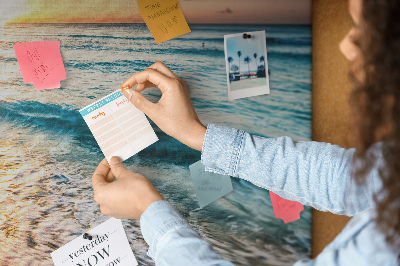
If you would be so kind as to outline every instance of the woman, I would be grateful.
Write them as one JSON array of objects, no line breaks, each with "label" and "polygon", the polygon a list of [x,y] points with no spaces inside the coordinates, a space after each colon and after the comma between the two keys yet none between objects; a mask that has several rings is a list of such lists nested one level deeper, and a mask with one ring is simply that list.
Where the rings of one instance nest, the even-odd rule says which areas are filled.
[{"label": "woman", "polygon": [[[158,62],[144,71],[133,75],[122,86],[124,95],[150,118],[166,133],[192,148],[202,151],[202,162],[208,170],[244,179],[270,190],[287,199],[294,200],[321,210],[351,216],[355,216],[329,246],[314,260],[299,261],[294,265],[397,265],[399,261],[400,239],[400,139],[400,56],[400,0],[350,0],[349,9],[353,22],[353,28],[340,44],[341,51],[352,64],[351,78],[354,86],[351,102],[353,107],[354,133],[358,141],[356,149],[347,150],[327,143],[307,142],[295,142],[287,137],[268,139],[252,136],[240,130],[210,124],[207,128],[201,124],[190,101],[186,85],[162,63]],[[148,254],[160,265],[232,265],[214,252],[210,245],[199,237],[171,205],[166,202],[146,177],[126,169],[118,158],[113,157],[109,164],[103,159],[92,177],[95,200],[99,203],[102,213],[119,218],[140,219],[141,228],[144,238],[150,246]],[[155,85],[163,92],[159,103],[150,103],[140,92]],[[129,89],[136,85],[136,90]]]}]

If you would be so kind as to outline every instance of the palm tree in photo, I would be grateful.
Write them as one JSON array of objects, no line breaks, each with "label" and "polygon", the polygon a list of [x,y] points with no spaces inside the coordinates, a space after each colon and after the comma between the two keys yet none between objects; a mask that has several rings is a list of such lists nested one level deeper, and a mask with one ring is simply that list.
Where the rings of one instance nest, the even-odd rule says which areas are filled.
[{"label": "palm tree in photo", "polygon": [[260,62],[260,63],[265,62],[265,60],[264,56],[262,56],[259,58]]},{"label": "palm tree in photo", "polygon": [[228,60],[229,69],[231,69],[231,64],[230,66],[231,62],[233,62],[234,61],[232,57],[230,56],[229,55]]},{"label": "palm tree in photo", "polygon": [[234,73],[239,71],[239,67],[235,64],[234,63],[231,67],[231,71],[234,72]]},{"label": "palm tree in photo", "polygon": [[254,53],[253,55],[255,59],[255,70],[257,73],[257,53]]},{"label": "palm tree in photo", "polygon": [[237,52],[239,59],[239,78],[240,76],[240,58],[242,54],[241,51],[239,51]]},{"label": "palm tree in photo", "polygon": [[[266,77],[266,73],[265,64],[261,64],[258,66],[257,77]],[[260,63],[265,62],[265,60],[264,56],[262,56],[259,58],[260,62]]]},{"label": "palm tree in photo", "polygon": [[247,65],[248,63],[248,78],[250,75],[249,63],[251,62],[251,58],[248,56],[247,55],[244,59],[244,61]]}]

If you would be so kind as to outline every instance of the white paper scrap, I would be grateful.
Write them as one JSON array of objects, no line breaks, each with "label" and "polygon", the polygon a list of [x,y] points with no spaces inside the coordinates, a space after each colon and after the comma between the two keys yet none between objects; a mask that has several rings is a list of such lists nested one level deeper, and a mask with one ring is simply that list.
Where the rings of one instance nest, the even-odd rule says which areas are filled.
[{"label": "white paper scrap", "polygon": [[88,239],[84,239],[82,235],[75,239],[53,252],[51,254],[55,266],[112,266],[116,265],[120,266],[134,266],[138,264],[130,246],[120,219],[111,218],[87,232],[93,238],[90,240]]}]

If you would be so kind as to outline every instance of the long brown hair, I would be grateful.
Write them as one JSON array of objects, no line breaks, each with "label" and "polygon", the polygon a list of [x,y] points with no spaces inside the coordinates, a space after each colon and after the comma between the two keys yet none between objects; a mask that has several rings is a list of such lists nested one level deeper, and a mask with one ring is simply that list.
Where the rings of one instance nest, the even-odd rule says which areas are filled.
[{"label": "long brown hair", "polygon": [[[354,87],[350,102],[352,106],[355,119],[354,128],[358,142],[355,160],[363,163],[355,165],[354,178],[361,184],[374,166],[376,160],[375,156],[367,151],[376,141],[382,141],[382,157],[385,165],[378,170],[383,186],[382,190],[376,194],[374,198],[377,210],[376,222],[381,232],[385,234],[387,243],[396,249],[400,251],[400,0],[362,0],[362,19],[360,35],[355,42],[359,48],[362,55],[362,63],[358,66],[353,66],[350,76]],[[357,73],[360,69],[363,74],[361,80]]]}]

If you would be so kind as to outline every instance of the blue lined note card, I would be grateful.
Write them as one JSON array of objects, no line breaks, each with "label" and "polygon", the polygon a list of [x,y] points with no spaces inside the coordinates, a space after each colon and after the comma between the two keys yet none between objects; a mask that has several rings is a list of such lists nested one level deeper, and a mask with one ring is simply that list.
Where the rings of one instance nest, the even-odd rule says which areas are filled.
[{"label": "blue lined note card", "polygon": [[205,171],[205,167],[201,163],[201,161],[199,161],[189,166],[190,171],[194,186],[195,186],[196,193],[200,208],[204,207],[234,190],[231,183],[230,176],[227,176]]}]

